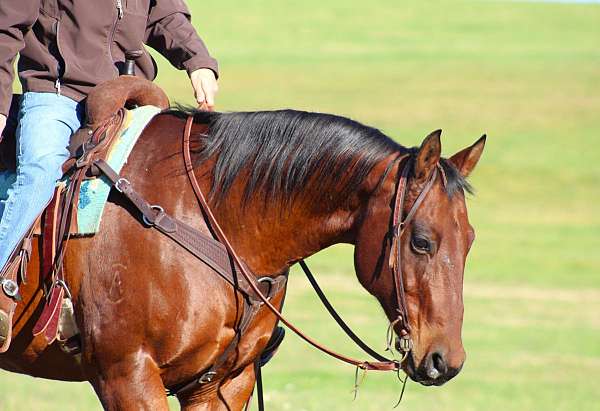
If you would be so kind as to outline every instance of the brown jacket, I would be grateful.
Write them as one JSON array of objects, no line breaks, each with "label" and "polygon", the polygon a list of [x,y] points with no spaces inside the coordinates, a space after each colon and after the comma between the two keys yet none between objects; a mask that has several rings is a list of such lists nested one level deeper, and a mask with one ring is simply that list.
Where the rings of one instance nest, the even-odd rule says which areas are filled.
[{"label": "brown jacket", "polygon": [[[47,92],[57,92],[79,101],[85,97],[91,88],[100,83],[118,76],[119,68],[124,64],[124,51],[142,49],[145,44],[157,50],[179,69],[186,69],[189,73],[199,68],[211,68],[217,75],[217,62],[212,58],[190,22],[190,14],[183,0],[0,0],[0,114],[7,114],[11,102],[14,58],[20,53],[18,65],[19,77],[24,91]],[[147,51],[137,62],[136,74],[151,80],[155,78],[157,70],[155,63]]]}]

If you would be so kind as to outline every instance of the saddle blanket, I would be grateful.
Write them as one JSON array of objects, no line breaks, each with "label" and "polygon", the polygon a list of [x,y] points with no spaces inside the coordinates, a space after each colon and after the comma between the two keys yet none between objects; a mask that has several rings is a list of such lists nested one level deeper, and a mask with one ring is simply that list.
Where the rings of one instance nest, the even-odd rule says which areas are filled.
[{"label": "saddle blanket", "polygon": [[[81,186],[77,214],[77,235],[92,235],[98,232],[104,208],[112,185],[104,175],[102,177],[84,181]],[[120,172],[139,137],[152,118],[162,110],[158,107],[152,106],[141,106],[127,111],[125,122],[119,134],[112,143],[106,162],[118,173]],[[5,171],[0,173],[0,199],[5,200],[7,196],[7,192],[16,179],[16,173]]]}]

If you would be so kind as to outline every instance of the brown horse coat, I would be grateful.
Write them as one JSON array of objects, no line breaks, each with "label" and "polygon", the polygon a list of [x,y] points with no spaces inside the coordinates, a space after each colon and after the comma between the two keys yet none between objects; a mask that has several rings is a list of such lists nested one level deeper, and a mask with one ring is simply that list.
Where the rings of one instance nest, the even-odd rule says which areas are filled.
[{"label": "brown horse coat", "polygon": [[[78,325],[82,333],[83,354],[80,362],[30,334],[41,308],[42,294],[35,274],[22,288],[24,300],[17,308],[14,327],[15,337],[10,351],[0,357],[0,368],[50,379],[90,381],[106,409],[168,409],[164,388],[189,381],[211,365],[234,336],[234,325],[243,305],[232,287],[166,237],[140,223],[136,210],[113,189],[99,235],[72,241],[66,259],[66,279],[73,293]],[[274,276],[288,269],[293,263],[331,245],[342,242],[354,244],[357,275],[362,285],[378,299],[390,320],[395,316],[393,288],[386,261],[388,256],[387,236],[400,165],[395,160],[405,149],[399,146],[395,151],[381,155],[343,203],[315,205],[301,195],[285,206],[280,200],[266,203],[257,196],[242,206],[246,179],[252,172],[248,167],[231,185],[225,201],[212,203],[213,210],[233,246],[254,274]],[[412,378],[427,385],[444,383],[459,371],[465,356],[460,334],[462,323],[462,276],[467,253],[473,238],[461,189],[450,195],[442,181],[437,182],[402,239],[403,261],[410,324],[416,335],[414,348],[404,368]],[[143,134],[122,173],[147,200],[194,227],[209,234],[184,171],[180,136],[185,122],[179,115],[166,114],[156,117]],[[252,392],[254,381],[253,362],[267,344],[276,318],[264,309],[238,346],[231,363],[231,373],[224,379],[201,387],[179,398],[183,409],[242,409]],[[407,207],[413,202],[425,178],[441,160],[439,132],[425,140],[421,148],[411,152],[415,162]],[[483,138],[444,163],[465,177],[471,172],[482,153]],[[210,192],[216,158],[210,158],[195,169],[204,192]],[[36,242],[30,268],[31,273],[38,272],[38,246]],[[431,248],[421,251],[416,235],[425,238]],[[318,187],[309,177],[306,192]]]}]

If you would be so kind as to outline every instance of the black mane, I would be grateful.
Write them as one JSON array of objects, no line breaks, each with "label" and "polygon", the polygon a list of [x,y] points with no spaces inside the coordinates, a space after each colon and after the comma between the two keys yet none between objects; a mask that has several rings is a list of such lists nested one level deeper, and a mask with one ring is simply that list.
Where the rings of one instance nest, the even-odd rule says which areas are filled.
[{"label": "black mane", "polygon": [[[399,145],[377,129],[363,125],[350,119],[334,115],[291,110],[222,113],[200,111],[190,108],[179,107],[169,112],[180,117],[193,115],[196,122],[208,124],[210,132],[206,135],[192,135],[194,160],[196,164],[214,158],[213,181],[210,195],[219,203],[226,198],[236,178],[242,176],[247,179],[244,195],[244,202],[259,191],[266,201],[277,198],[287,203],[309,188],[310,201],[316,204],[331,203],[339,204],[350,196],[361,184],[376,164],[390,155],[416,151]],[[471,191],[470,187],[453,165],[445,160],[441,161],[448,181],[446,189],[449,195],[460,189]],[[337,187],[333,192],[330,187]]]}]

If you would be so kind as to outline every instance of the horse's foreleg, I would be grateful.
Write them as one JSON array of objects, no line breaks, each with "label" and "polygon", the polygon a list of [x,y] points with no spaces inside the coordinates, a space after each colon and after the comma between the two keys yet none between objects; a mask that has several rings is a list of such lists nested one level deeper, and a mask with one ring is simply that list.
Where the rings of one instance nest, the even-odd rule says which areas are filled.
[{"label": "horse's foreleg", "polygon": [[192,392],[185,396],[179,397],[182,411],[239,411],[244,410],[246,404],[251,397],[255,381],[254,366],[251,364],[240,373],[233,377],[222,382],[217,391],[213,393],[208,398],[202,394],[200,388],[197,393]]},{"label": "horse's foreleg", "polygon": [[114,363],[100,369],[96,377],[91,381],[104,409],[124,411],[131,410],[169,410],[164,388],[158,369],[153,361],[146,354],[140,354],[126,360]]}]

